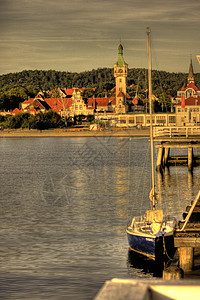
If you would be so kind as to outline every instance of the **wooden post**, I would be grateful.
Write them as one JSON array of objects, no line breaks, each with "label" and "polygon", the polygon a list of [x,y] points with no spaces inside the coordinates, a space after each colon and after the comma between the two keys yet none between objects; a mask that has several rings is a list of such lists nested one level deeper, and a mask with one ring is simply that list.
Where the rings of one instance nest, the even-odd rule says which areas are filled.
[{"label": "wooden post", "polygon": [[191,171],[193,167],[193,148],[192,147],[188,147],[188,170]]},{"label": "wooden post", "polygon": [[179,266],[184,272],[191,271],[193,271],[192,270],[194,266],[194,248],[190,247],[180,247],[179,260]]},{"label": "wooden post", "polygon": [[163,272],[163,279],[166,280],[175,280],[183,278],[183,271],[179,268],[175,266],[171,266],[169,267],[164,269]]},{"label": "wooden post", "polygon": [[158,154],[157,158],[156,171],[160,171],[162,167],[163,155],[163,148],[161,144],[159,147]]},{"label": "wooden post", "polygon": [[168,164],[168,160],[169,156],[170,148],[165,148],[164,155],[164,166],[167,166]]}]

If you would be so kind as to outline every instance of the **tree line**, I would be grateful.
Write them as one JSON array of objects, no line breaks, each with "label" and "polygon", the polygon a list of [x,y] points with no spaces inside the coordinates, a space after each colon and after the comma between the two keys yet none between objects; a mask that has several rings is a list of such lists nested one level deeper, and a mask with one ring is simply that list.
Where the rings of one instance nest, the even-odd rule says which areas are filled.
[{"label": "tree line", "polygon": [[[80,88],[84,87],[89,88],[96,88],[94,95],[97,97],[109,96],[113,93],[110,92],[115,85],[115,79],[113,75],[113,68],[100,68],[98,69],[79,73],[67,72],[61,72],[53,70],[43,71],[45,70],[26,70],[21,72],[5,74],[0,76],[0,110],[12,110],[16,107],[20,108],[20,103],[26,100],[30,97],[34,98],[39,91],[51,91],[60,88],[74,88],[72,87]],[[152,79],[153,93],[159,100],[158,106],[161,110],[164,106],[166,112],[169,108],[170,100],[169,96],[174,97],[179,89],[187,83],[187,78],[188,74],[184,73],[169,73],[169,72],[153,70],[152,73]],[[146,92],[148,88],[147,81],[147,69],[133,68],[128,70],[127,85],[127,90],[131,97],[134,98],[136,94],[143,100],[148,96]],[[200,75],[199,73],[195,75],[195,84],[200,87]],[[91,90],[88,92],[84,92],[84,98],[91,97]],[[52,94],[54,97],[56,92]]]},{"label": "tree line", "polygon": [[35,129],[42,130],[52,128],[60,128],[69,127],[77,125],[82,125],[83,121],[90,123],[94,121],[94,116],[92,115],[85,116],[81,115],[80,116],[76,116],[73,118],[69,117],[64,119],[56,112],[51,110],[48,111],[44,113],[40,112],[38,114],[34,115],[33,115],[29,113],[19,113],[15,115],[6,115],[4,116],[0,115],[0,128],[1,130],[6,129],[16,129],[20,128],[27,129]]}]

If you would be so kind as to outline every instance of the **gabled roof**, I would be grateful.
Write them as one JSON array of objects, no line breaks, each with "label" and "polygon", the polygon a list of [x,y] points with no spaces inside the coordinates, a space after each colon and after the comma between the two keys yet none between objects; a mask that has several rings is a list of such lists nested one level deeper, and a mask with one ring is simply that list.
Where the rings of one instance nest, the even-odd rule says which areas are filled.
[{"label": "gabled roof", "polygon": [[10,113],[13,114],[17,114],[21,112],[25,112],[24,111],[23,109],[19,110],[20,109],[16,108]]},{"label": "gabled roof", "polygon": [[117,97],[124,97],[124,95],[122,91],[120,91]]},{"label": "gabled roof", "polygon": [[30,110],[33,106],[35,109],[44,109],[49,110],[51,108],[46,101],[41,100],[37,99],[36,99],[26,107],[26,110]]},{"label": "gabled roof", "polygon": [[188,84],[186,88],[187,89],[191,88],[195,90],[195,91],[199,91],[199,90],[195,85],[195,84],[191,82],[191,83]]},{"label": "gabled roof", "polygon": [[185,87],[184,85],[181,89],[181,91],[185,91],[190,88],[196,90],[194,91],[199,91],[199,90],[195,85],[195,84],[191,82]]}]

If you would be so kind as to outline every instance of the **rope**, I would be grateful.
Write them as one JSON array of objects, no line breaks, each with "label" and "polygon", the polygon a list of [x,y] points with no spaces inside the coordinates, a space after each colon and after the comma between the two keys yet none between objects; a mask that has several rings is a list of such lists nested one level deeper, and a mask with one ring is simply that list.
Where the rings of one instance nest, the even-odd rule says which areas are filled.
[{"label": "rope", "polygon": [[174,259],[169,256],[166,248],[164,236],[163,237],[163,242],[164,254],[166,254],[168,259],[171,261]]}]

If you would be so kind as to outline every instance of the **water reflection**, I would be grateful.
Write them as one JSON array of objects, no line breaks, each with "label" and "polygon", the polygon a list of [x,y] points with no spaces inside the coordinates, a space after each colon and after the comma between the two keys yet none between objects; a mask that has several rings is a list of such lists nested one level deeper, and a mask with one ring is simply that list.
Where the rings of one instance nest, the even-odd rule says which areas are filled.
[{"label": "water reflection", "polygon": [[156,264],[155,261],[149,259],[135,252],[128,250],[128,266],[129,272],[130,274],[132,270],[136,270],[140,272],[143,276],[147,277],[151,276],[156,277],[162,277],[163,266],[160,264]]},{"label": "water reflection", "polygon": [[172,167],[167,168],[162,172],[157,172],[156,175],[157,189],[160,197],[159,202],[160,206],[167,212],[165,213],[175,214],[178,218],[182,219],[182,213],[185,209],[186,205],[190,204],[190,203],[195,197],[198,191],[200,170],[199,168],[195,168],[193,172],[188,171],[188,167]]}]

